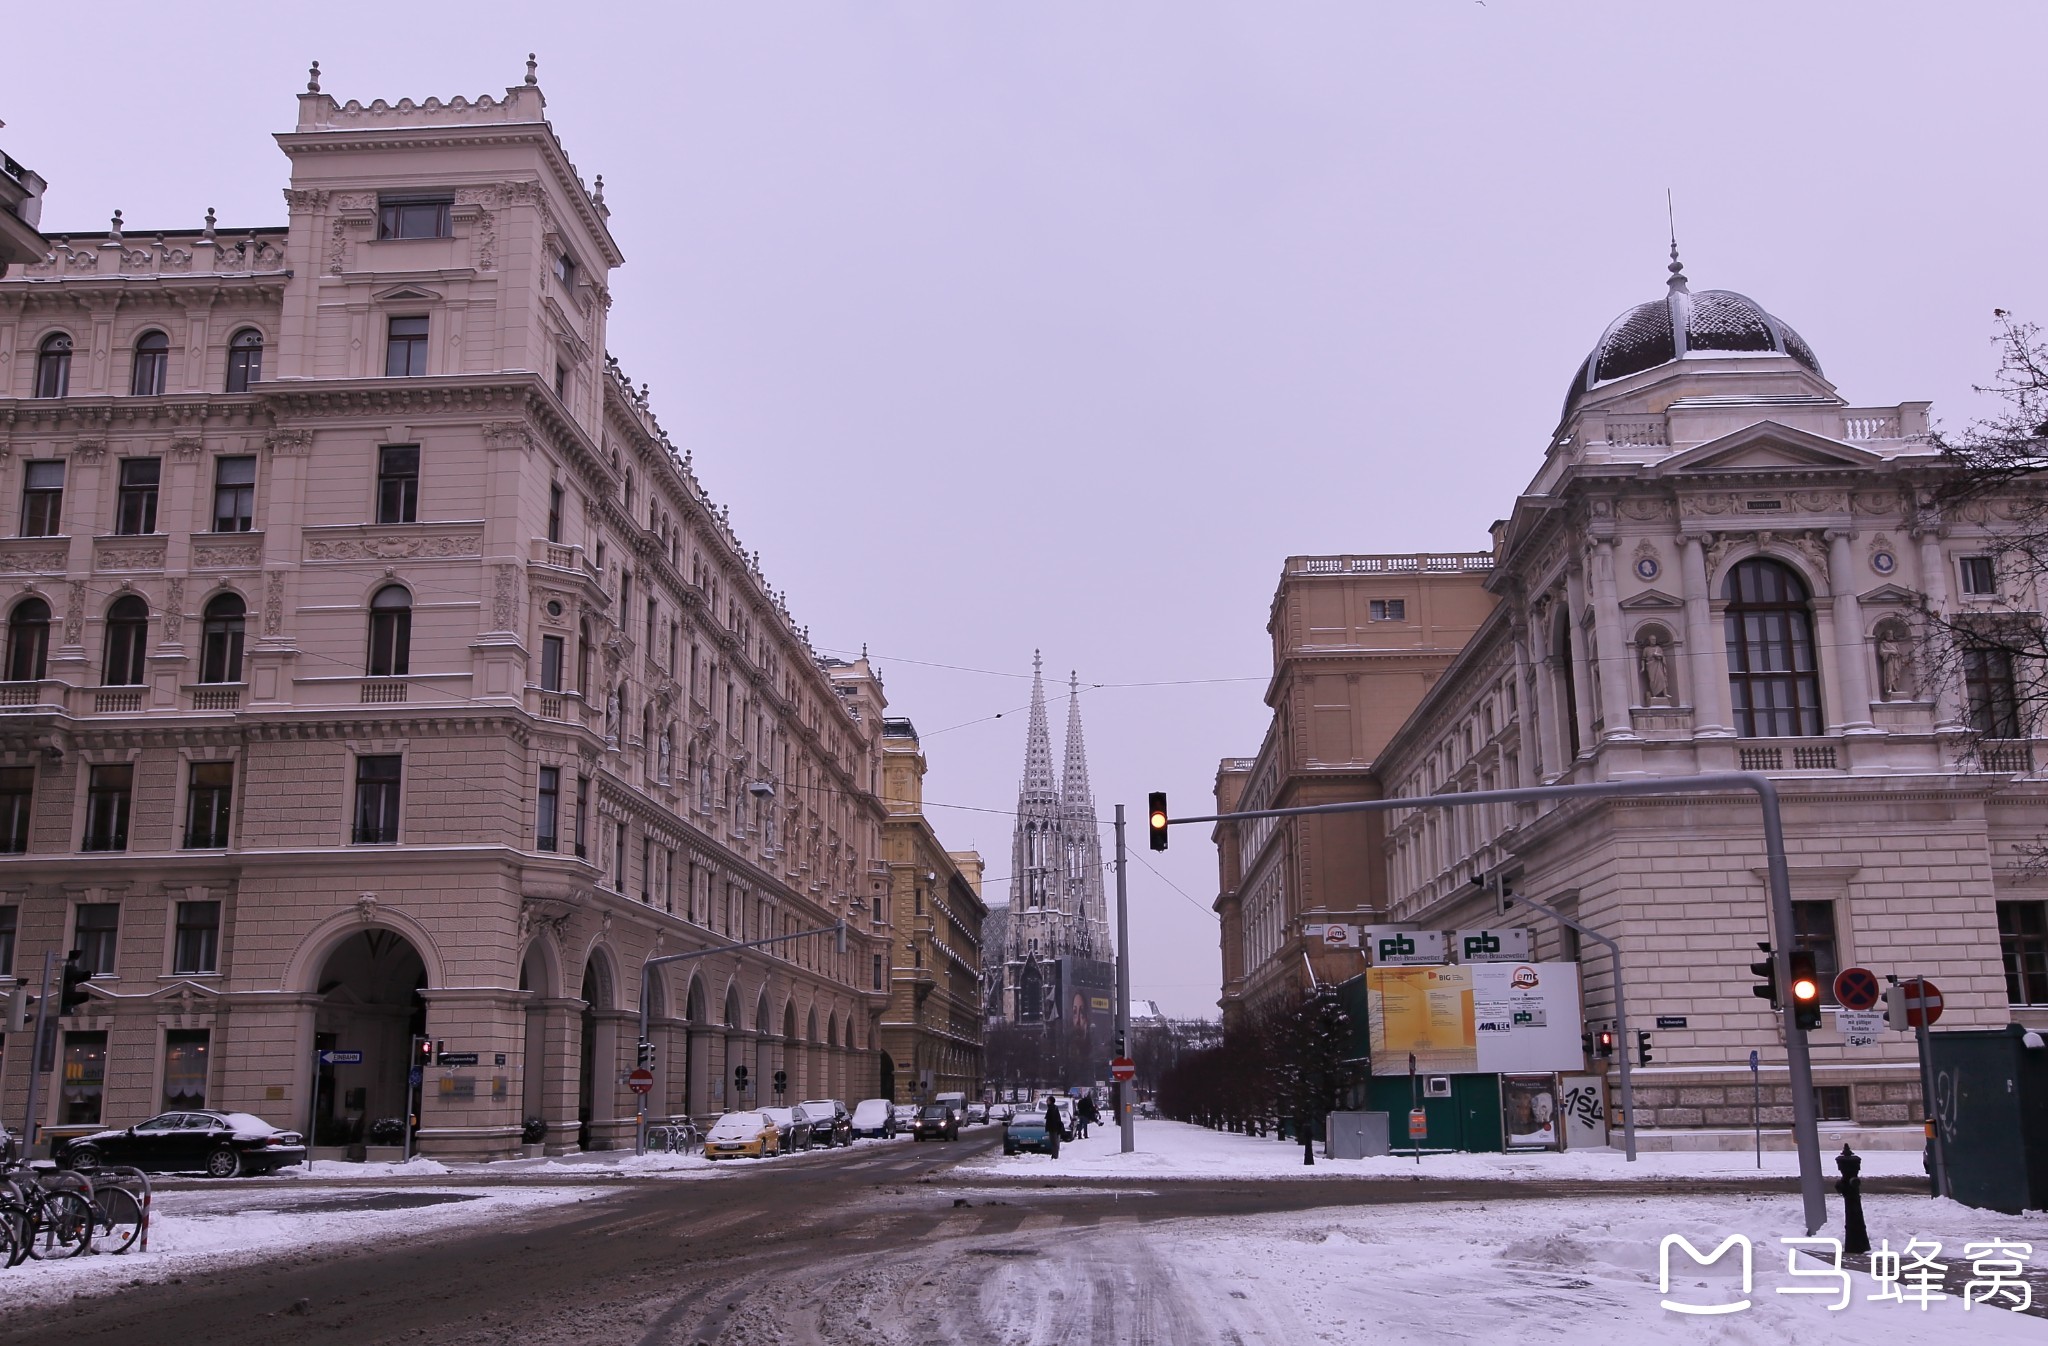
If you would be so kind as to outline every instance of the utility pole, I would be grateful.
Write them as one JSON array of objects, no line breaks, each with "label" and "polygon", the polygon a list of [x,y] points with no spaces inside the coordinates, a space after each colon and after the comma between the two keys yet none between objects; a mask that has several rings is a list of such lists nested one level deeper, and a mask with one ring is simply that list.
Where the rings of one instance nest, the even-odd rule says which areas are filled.
[{"label": "utility pole", "polygon": [[[1117,1039],[1120,1055],[1131,1057],[1133,1045],[1129,1039],[1130,978],[1124,806],[1120,803],[1115,806],[1115,864],[1117,899]],[[1134,1151],[1133,1081],[1115,1081],[1117,1106],[1119,1111],[1122,1153],[1128,1154]]]},{"label": "utility pole", "polygon": [[[26,1163],[34,1146],[36,1117],[45,1049],[45,1035],[48,1030],[48,1007],[54,958],[54,950],[46,950],[40,996],[38,1000],[34,1034],[30,1051],[26,1114],[21,1142],[22,1148],[21,1159]],[[25,988],[17,984],[15,995],[25,994]]]}]

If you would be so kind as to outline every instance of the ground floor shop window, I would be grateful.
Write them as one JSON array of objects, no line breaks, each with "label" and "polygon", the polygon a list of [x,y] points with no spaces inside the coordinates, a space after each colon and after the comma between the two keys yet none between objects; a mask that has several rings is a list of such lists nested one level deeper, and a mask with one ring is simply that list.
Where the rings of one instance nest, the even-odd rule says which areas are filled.
[{"label": "ground floor shop window", "polygon": [[204,1108],[206,1104],[210,1031],[201,1030],[167,1030],[166,1037],[162,1109],[167,1110]]},{"label": "ground floor shop window", "polygon": [[102,1101],[105,1077],[107,1036],[104,1032],[73,1032],[65,1035],[59,1122],[65,1125],[99,1125],[102,1121]]}]

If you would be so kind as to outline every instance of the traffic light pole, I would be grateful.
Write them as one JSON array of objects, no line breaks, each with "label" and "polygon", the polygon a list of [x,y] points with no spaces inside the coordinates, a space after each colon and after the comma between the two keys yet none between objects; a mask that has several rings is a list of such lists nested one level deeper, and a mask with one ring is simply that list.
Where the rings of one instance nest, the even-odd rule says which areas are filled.
[{"label": "traffic light pole", "polygon": [[[29,1056],[29,1073],[26,1112],[21,1144],[23,1148],[20,1158],[26,1163],[33,1148],[36,1131],[35,1121],[39,1099],[45,1033],[47,1029],[48,1008],[55,951],[46,949],[40,995]],[[17,985],[16,995],[24,994],[23,989]]]},{"label": "traffic light pole", "polygon": [[[1132,1057],[1129,1016],[1131,988],[1130,979],[1124,806],[1118,803],[1115,807],[1115,865],[1117,900],[1117,973],[1118,995],[1116,1030],[1120,1056]],[[1121,1153],[1128,1154],[1134,1151],[1134,1080],[1118,1080],[1114,1082],[1120,1123]]]},{"label": "traffic light pole", "polygon": [[[1770,922],[1781,985],[1790,985],[1789,952],[1795,931],[1779,799],[1774,783],[1761,772],[1718,772],[1680,778],[1636,779],[1367,800],[1169,819],[1169,823],[1241,822],[1252,819],[1352,812],[1376,812],[1641,796],[1749,792],[1757,797],[1762,818]],[[1792,1101],[1794,1138],[1799,1159],[1801,1196],[1809,1237],[1826,1223],[1826,1205],[1809,1048],[1805,1032],[1798,1027],[1796,1003],[1787,995],[1782,1009]]]},{"label": "traffic light pole", "polygon": [[[833,925],[776,936],[649,958],[643,962],[639,998],[638,1033],[636,1041],[636,1067],[638,1064],[637,1044],[649,1041],[651,970],[662,965],[746,949],[766,946],[819,935],[832,934],[838,936],[840,953],[844,953],[847,922],[842,918]],[[646,1154],[648,1094],[640,1092],[637,1096],[636,1115],[636,1155]],[[855,911],[863,910],[865,906],[856,899]]]}]

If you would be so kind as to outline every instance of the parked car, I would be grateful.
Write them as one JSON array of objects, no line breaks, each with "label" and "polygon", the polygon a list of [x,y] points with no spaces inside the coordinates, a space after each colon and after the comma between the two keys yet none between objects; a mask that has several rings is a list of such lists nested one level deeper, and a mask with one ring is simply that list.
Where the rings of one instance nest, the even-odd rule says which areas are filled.
[{"label": "parked car", "polygon": [[823,1100],[807,1100],[800,1105],[809,1116],[813,1130],[813,1143],[830,1147],[835,1145],[850,1146],[853,1140],[851,1115],[842,1101],[827,1099]]},{"label": "parked car", "polygon": [[989,1120],[999,1124],[1007,1124],[1016,1114],[1016,1109],[1013,1105],[1005,1103],[998,1103],[989,1108]]},{"label": "parked car", "polygon": [[899,1133],[906,1133],[914,1128],[919,1112],[919,1105],[913,1103],[895,1104],[893,1110]]},{"label": "parked car", "polygon": [[990,1121],[988,1105],[980,1103],[970,1103],[966,1105],[963,1119],[965,1124],[981,1124]]},{"label": "parked car", "polygon": [[929,1139],[958,1140],[959,1117],[949,1105],[933,1103],[922,1107],[913,1131],[914,1138],[919,1141]]},{"label": "parked car", "polygon": [[250,1114],[237,1112],[185,1111],[164,1113],[128,1128],[107,1130],[56,1142],[52,1156],[59,1167],[89,1172],[105,1165],[126,1165],[157,1172],[200,1171],[221,1178],[260,1174],[303,1162],[307,1153],[303,1137],[297,1132],[282,1130]]},{"label": "parked car", "polygon": [[856,1105],[851,1117],[851,1132],[854,1138],[892,1139],[898,1134],[896,1111],[887,1100],[877,1098],[865,1100]]},{"label": "parked car", "polygon": [[708,1134],[703,1148],[705,1156],[712,1159],[765,1158],[778,1154],[780,1147],[780,1136],[775,1121],[764,1111],[735,1111],[722,1115]]},{"label": "parked car", "polygon": [[778,1153],[784,1154],[810,1149],[815,1142],[814,1128],[803,1106],[791,1107],[767,1107],[760,1110],[774,1120],[778,1135]]},{"label": "parked car", "polygon": [[[1042,1108],[1029,1105],[1020,1106],[1004,1127],[1003,1154],[1013,1156],[1024,1150],[1036,1151],[1057,1158],[1060,1150],[1062,1132],[1059,1126],[1056,1105],[1049,1101]],[[1052,1118],[1053,1124],[1048,1126],[1048,1117]]]}]

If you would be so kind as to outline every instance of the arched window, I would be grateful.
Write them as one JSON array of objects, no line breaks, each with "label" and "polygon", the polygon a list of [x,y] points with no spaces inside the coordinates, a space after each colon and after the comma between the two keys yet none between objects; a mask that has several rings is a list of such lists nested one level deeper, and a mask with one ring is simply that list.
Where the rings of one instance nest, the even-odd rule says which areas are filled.
[{"label": "arched window", "polygon": [[244,328],[235,333],[230,342],[225,390],[230,393],[247,392],[252,384],[261,382],[264,339],[260,332],[252,328]]},{"label": "arched window", "polygon": [[148,621],[148,607],[141,597],[131,594],[122,597],[109,607],[106,615],[103,660],[103,686],[131,686],[142,684]]},{"label": "arched window", "polygon": [[42,680],[46,673],[47,647],[51,616],[48,604],[40,598],[28,598],[15,606],[9,617],[7,645],[7,680],[17,682]]},{"label": "arched window", "polygon": [[1560,717],[1563,721],[1561,738],[1568,762],[1577,758],[1582,748],[1578,714],[1578,692],[1570,641],[1569,617],[1561,607],[1552,629],[1551,660],[1558,682]]},{"label": "arched window", "polygon": [[1812,736],[1821,732],[1819,682],[1807,588],[1794,572],[1778,562],[1754,557],[1737,565],[1725,581],[1725,628],[1732,701],[1738,733],[1744,737]]},{"label": "arched window", "polygon": [[61,398],[68,394],[68,379],[73,346],[72,337],[63,333],[54,333],[44,339],[38,349],[36,372],[35,396],[39,398]]},{"label": "arched window", "polygon": [[134,350],[131,377],[131,394],[138,396],[161,395],[165,389],[169,348],[169,339],[163,331],[153,330],[143,334],[137,341]]},{"label": "arched window", "polygon": [[401,585],[388,585],[378,591],[371,601],[369,636],[368,674],[372,676],[403,676],[409,672],[409,650],[411,619],[411,600],[409,592]]},{"label": "arched window", "polygon": [[246,610],[244,600],[234,593],[223,593],[208,603],[204,613],[200,676],[200,683],[236,683],[241,682]]}]

